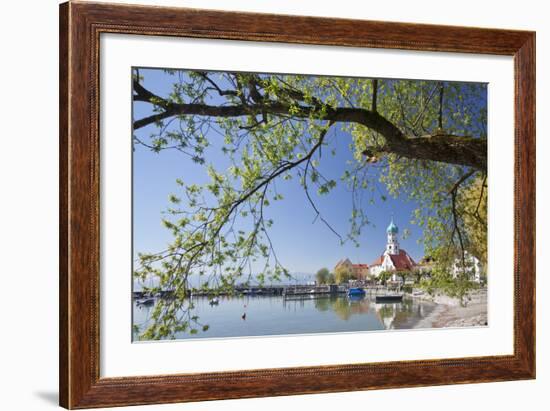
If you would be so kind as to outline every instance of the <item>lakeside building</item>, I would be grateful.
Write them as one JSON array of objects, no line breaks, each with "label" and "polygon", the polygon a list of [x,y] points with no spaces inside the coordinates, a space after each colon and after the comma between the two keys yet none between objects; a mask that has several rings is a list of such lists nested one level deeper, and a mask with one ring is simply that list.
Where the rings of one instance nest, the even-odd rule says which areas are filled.
[{"label": "lakeside building", "polygon": [[355,277],[359,280],[364,280],[368,277],[369,273],[369,268],[368,264],[362,264],[364,263],[356,264],[352,263],[349,258],[345,258],[338,261],[334,268],[334,271],[341,267],[343,267],[349,272],[353,273]]},{"label": "lakeside building", "polygon": [[[383,254],[370,265],[370,276],[378,277],[382,272],[386,271],[395,272],[412,271],[417,265],[410,255],[404,249],[400,248],[397,236],[398,236],[399,230],[392,219],[386,231],[387,235],[387,241],[386,248]],[[392,277],[392,281],[400,281],[396,273]]]},{"label": "lakeside building", "polygon": [[[400,273],[420,272],[423,278],[429,278],[435,268],[435,260],[429,256],[424,257],[417,264],[405,249],[401,248],[398,239],[399,229],[392,219],[386,230],[387,238],[386,246],[384,252],[375,261],[370,264],[353,264],[349,258],[345,258],[338,261],[334,268],[335,272],[338,268],[344,267],[349,272],[353,273],[358,280],[366,280],[369,278],[378,278],[382,272],[392,272],[393,274],[390,281],[397,283],[402,283],[402,278]],[[467,273],[470,280],[478,283],[482,282],[482,278],[483,266],[480,260],[466,251],[464,260]],[[456,279],[463,270],[462,259],[457,258],[451,268],[451,274]],[[413,280],[407,279],[406,283]]]},{"label": "lakeside building", "polygon": [[[371,277],[377,278],[382,272],[386,271],[395,272],[412,271],[417,265],[410,255],[406,251],[400,247],[397,237],[399,230],[392,219],[387,229],[387,243],[384,253],[370,265],[362,263],[356,264],[352,263],[349,258],[345,258],[338,261],[334,267],[334,271],[343,267],[349,272],[353,273],[358,280],[365,280]],[[399,276],[395,273],[392,277],[392,281],[400,281]]]},{"label": "lakeside building", "polygon": [[469,280],[478,283],[482,282],[481,281],[482,265],[479,259],[471,254],[467,251],[465,251],[464,256],[464,261],[465,267],[462,267],[462,258],[457,258],[454,263],[451,269],[451,273],[454,278],[458,277],[462,272],[464,268],[469,278]]},{"label": "lakeside building", "polygon": [[[469,280],[478,283],[482,282],[483,265],[479,259],[471,254],[467,251],[465,251],[464,260],[465,265],[464,270],[465,270]],[[415,270],[423,274],[423,278],[429,278],[436,266],[435,261],[432,257],[426,256],[416,265]],[[462,272],[462,258],[456,258],[451,268],[451,276],[456,279]]]},{"label": "lakeside building", "polygon": [[[377,277],[384,271],[394,272],[391,281],[401,281],[400,277],[395,273],[402,272],[421,271],[425,277],[429,277],[435,266],[435,262],[433,258],[429,257],[425,257],[417,264],[404,249],[400,248],[397,237],[399,230],[392,219],[387,229],[387,241],[386,248],[383,254],[370,265],[370,276]],[[479,259],[465,251],[465,268],[468,274],[470,281],[480,283],[482,275],[482,265]],[[462,271],[462,260],[457,258],[451,268],[451,274],[455,279]]]},{"label": "lakeside building", "polygon": [[416,268],[417,270],[428,275],[434,270],[435,266],[435,259],[434,259],[430,256],[425,256],[417,263]]}]

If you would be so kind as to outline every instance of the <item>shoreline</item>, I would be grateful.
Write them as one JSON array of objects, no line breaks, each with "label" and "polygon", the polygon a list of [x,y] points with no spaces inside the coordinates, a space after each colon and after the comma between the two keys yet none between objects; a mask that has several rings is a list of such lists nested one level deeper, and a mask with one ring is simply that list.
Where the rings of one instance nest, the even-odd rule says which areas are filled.
[{"label": "shoreline", "polygon": [[458,298],[453,298],[443,295],[437,295],[433,297],[427,296],[420,297],[421,299],[434,302],[436,305],[432,312],[415,323],[412,328],[416,329],[423,328],[440,328],[488,326],[487,311],[487,290],[477,290],[469,294],[465,307],[461,306]]}]

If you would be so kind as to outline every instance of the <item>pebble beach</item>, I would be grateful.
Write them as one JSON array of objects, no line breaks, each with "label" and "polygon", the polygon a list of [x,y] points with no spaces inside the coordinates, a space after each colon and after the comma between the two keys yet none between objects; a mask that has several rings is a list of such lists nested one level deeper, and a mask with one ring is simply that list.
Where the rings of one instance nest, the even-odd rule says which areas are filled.
[{"label": "pebble beach", "polygon": [[433,301],[436,305],[433,311],[427,316],[423,318],[413,325],[413,328],[440,328],[488,326],[487,307],[487,289],[482,290],[477,290],[469,294],[465,299],[464,304],[461,304],[458,298],[454,298],[443,295],[438,295],[434,296],[424,295],[417,298]]}]

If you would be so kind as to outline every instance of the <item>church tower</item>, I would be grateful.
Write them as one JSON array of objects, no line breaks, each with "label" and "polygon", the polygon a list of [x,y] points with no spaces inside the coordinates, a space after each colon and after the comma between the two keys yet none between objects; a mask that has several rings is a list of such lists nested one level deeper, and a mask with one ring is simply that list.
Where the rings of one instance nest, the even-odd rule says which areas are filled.
[{"label": "church tower", "polygon": [[398,227],[394,224],[393,217],[387,229],[387,239],[386,254],[393,255],[399,255],[399,245],[397,237],[398,233]]}]

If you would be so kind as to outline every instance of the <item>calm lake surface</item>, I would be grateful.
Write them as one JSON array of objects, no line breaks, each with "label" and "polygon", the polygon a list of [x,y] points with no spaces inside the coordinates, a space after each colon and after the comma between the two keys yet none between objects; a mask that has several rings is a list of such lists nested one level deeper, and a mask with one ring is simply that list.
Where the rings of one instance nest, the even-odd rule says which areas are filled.
[{"label": "calm lake surface", "polygon": [[[193,297],[196,314],[202,324],[209,324],[209,329],[205,332],[200,331],[196,334],[181,333],[176,335],[176,339],[214,338],[298,334],[324,333],[402,329],[412,328],[415,323],[431,313],[435,306],[433,303],[405,297],[401,303],[391,303],[377,304],[372,296],[353,298],[343,296],[320,296],[295,299],[286,299],[281,296],[264,296],[220,297],[218,305],[210,305],[208,297]],[[133,308],[134,324],[142,327],[147,325],[153,306],[138,305],[134,302]],[[134,340],[138,340],[138,335],[134,332]],[[241,318],[246,312],[246,319]]]}]

